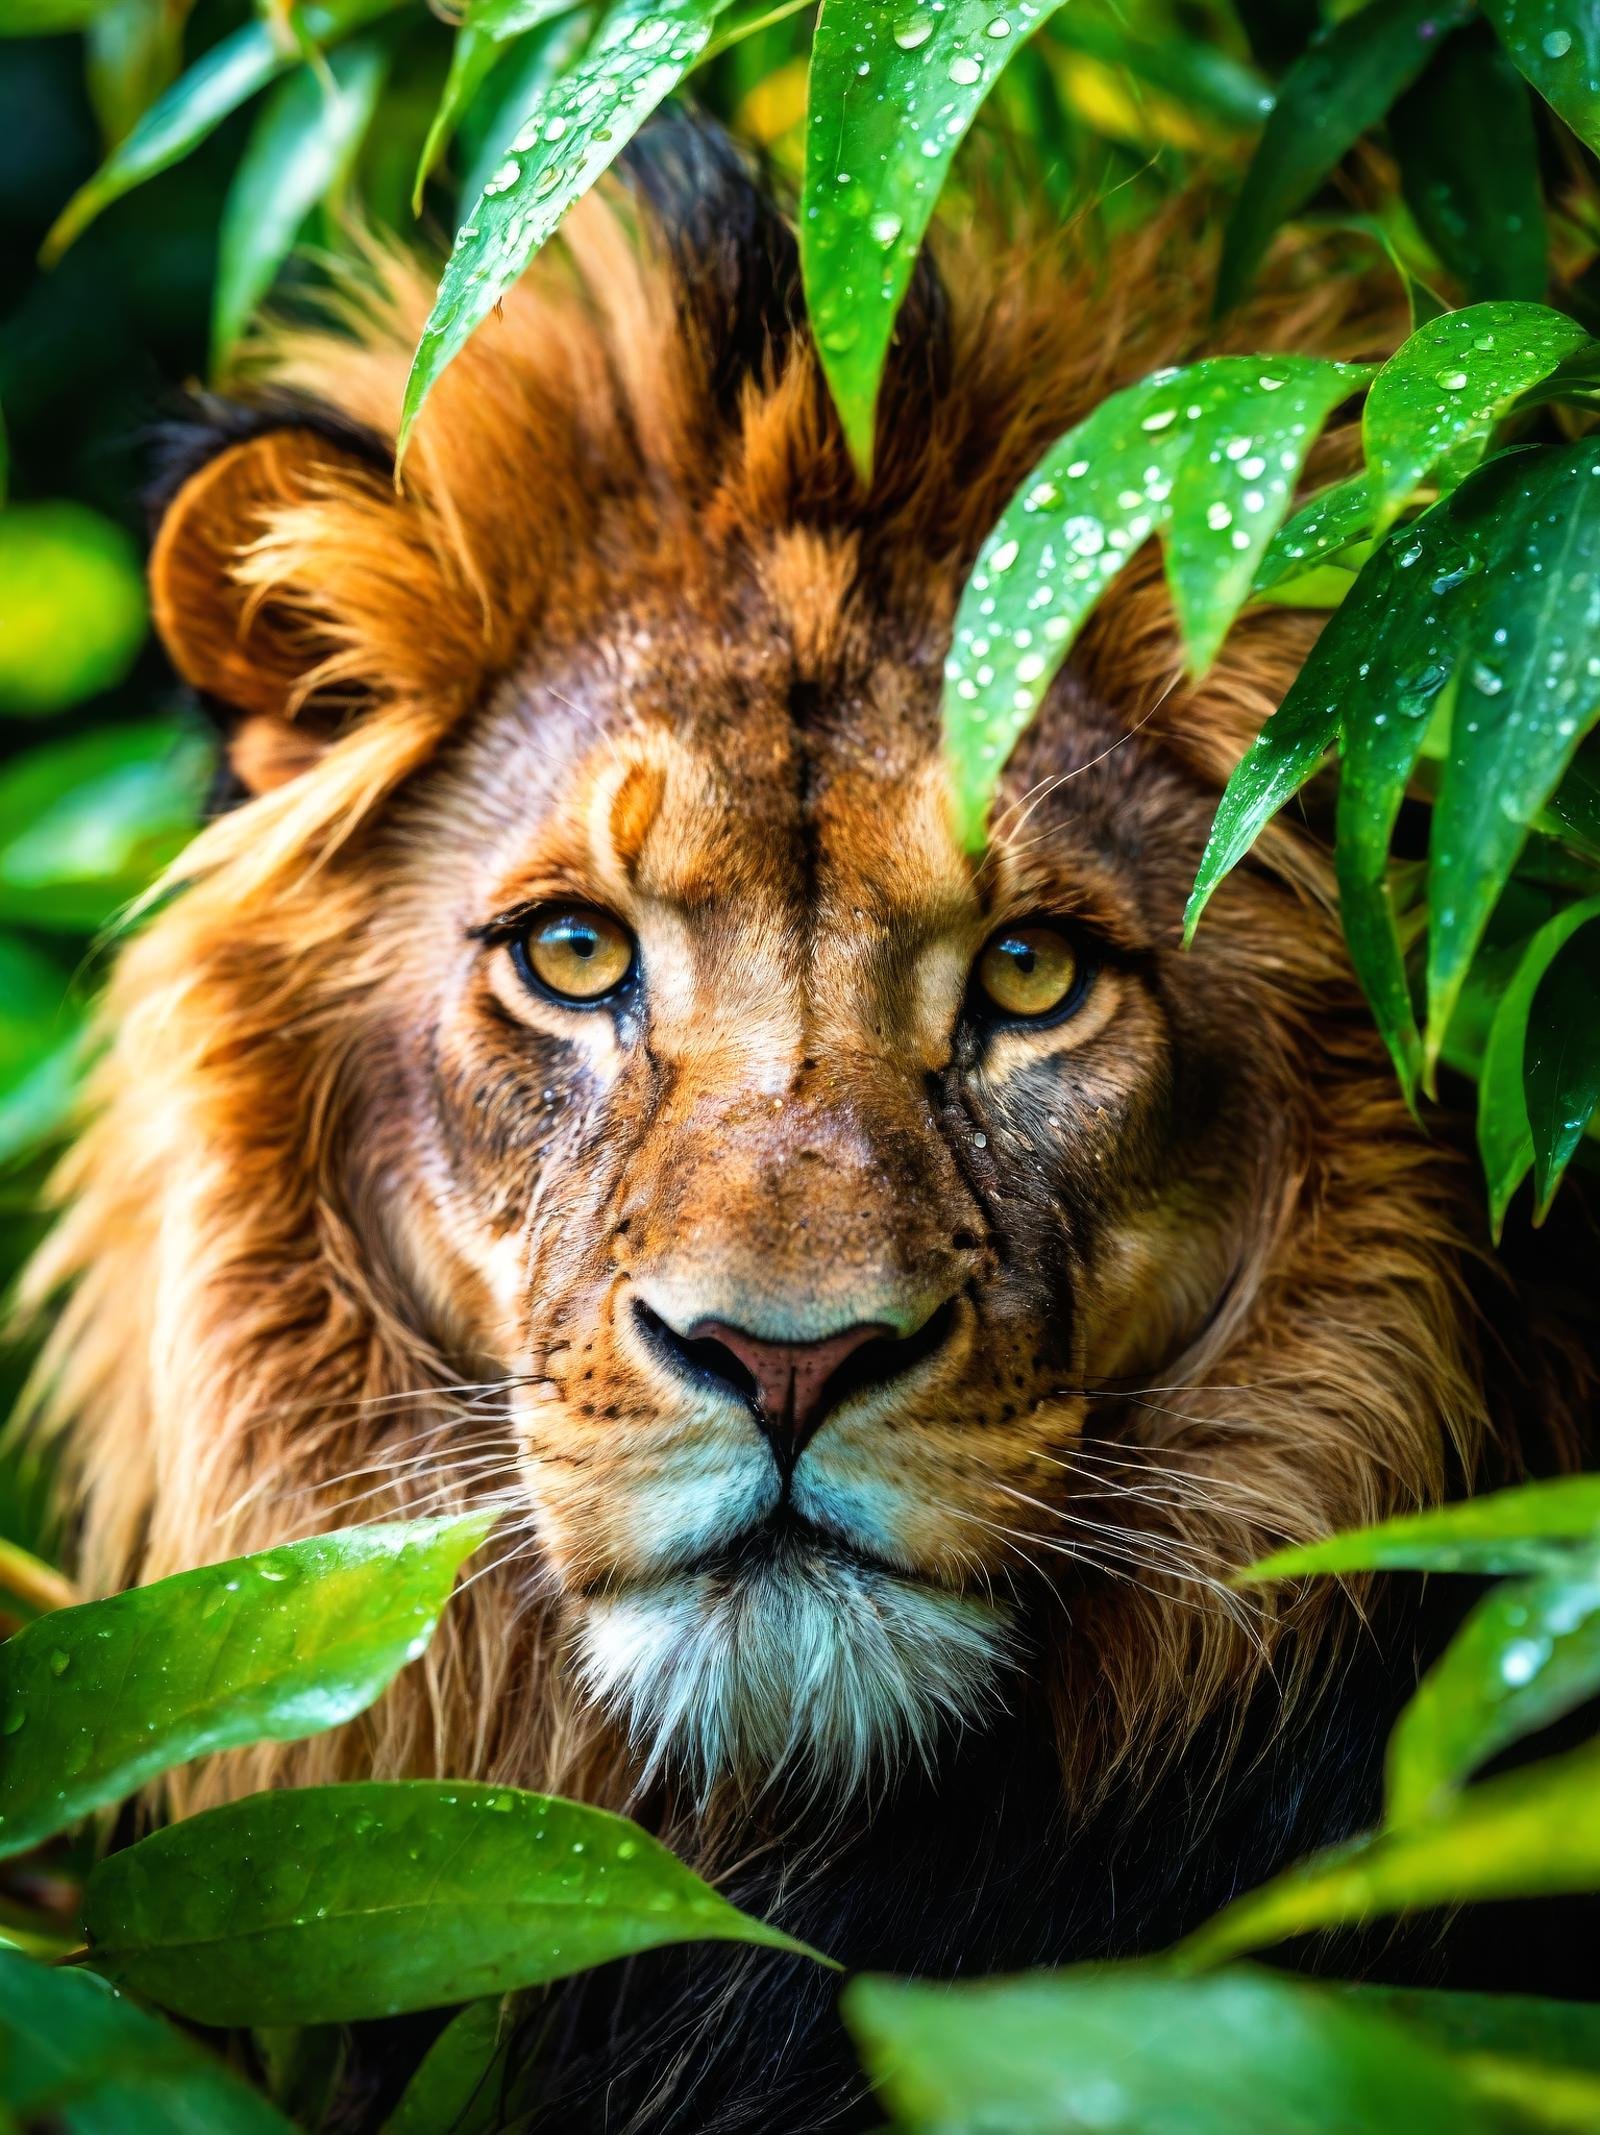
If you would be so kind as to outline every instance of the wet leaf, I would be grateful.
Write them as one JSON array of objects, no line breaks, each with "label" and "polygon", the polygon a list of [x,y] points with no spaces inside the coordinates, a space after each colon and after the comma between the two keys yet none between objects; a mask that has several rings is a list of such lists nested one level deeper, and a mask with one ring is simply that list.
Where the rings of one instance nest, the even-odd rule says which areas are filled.
[{"label": "wet leaf", "polygon": [[800,226],[804,285],[822,364],[857,467],[865,480],[872,466],[878,388],[896,317],[930,219],[958,145],[1005,65],[1059,0],[827,0],[817,25],[811,59],[805,170]]},{"label": "wet leaf", "polygon": [[449,2022],[430,2048],[383,2129],[383,2135],[494,2135],[503,2122],[504,2002],[498,1997],[471,2003]]},{"label": "wet leaf", "polygon": [[1226,230],[1215,298],[1219,312],[1231,308],[1244,294],[1267,247],[1284,222],[1310,196],[1366,130],[1377,123],[1432,56],[1440,36],[1470,15],[1466,0],[1374,0],[1312,43],[1287,72]]},{"label": "wet leaf", "polygon": [[1504,2125],[1442,2050],[1362,1999],[1246,1968],[1208,1979],[1182,1978],[1153,1963],[1081,1968],[950,1987],[866,1976],[851,1982],[842,2011],[896,2127],[942,2135],[1053,2135],[1088,2128],[1110,2135],[1332,2135],[1356,2129],[1403,2128],[1438,2135],[1488,2135]]},{"label": "wet leaf", "polygon": [[1575,1751],[1478,1784],[1453,1798],[1448,1807],[1425,1822],[1391,1829],[1330,1849],[1234,1902],[1181,1944],[1173,1955],[1184,1968],[1206,1968],[1310,1930],[1436,1907],[1510,1897],[1549,1895],[1600,1889],[1600,1819],[1593,1810],[1600,1777],[1599,1737]]},{"label": "wet leaf", "polygon": [[182,849],[195,828],[213,763],[210,744],[173,723],[158,721],[95,730],[30,750],[0,771],[0,921],[72,933],[91,931],[114,919]]},{"label": "wet leaf", "polygon": [[0,713],[13,717],[51,716],[122,682],[146,637],[146,608],[138,550],[124,529],[80,503],[19,504],[0,512],[0,583],[4,588],[4,627],[0,631]]},{"label": "wet leaf", "polygon": [[1244,1582],[1259,1583],[1310,1575],[1397,1569],[1484,1574],[1547,1571],[1570,1564],[1572,1544],[1600,1546],[1600,1475],[1582,1475],[1526,1484],[1424,1512],[1399,1516],[1369,1528],[1276,1552],[1239,1575]]},{"label": "wet leaf", "polygon": [[238,166],[223,209],[212,319],[212,360],[220,368],[265,298],[312,210],[342,186],[372,119],[388,65],[386,48],[369,37],[342,46],[317,67],[303,66],[272,91],[255,123]]},{"label": "wet leaf", "polygon": [[19,2126],[67,2135],[292,2135],[289,2123],[199,2046],[114,1993],[88,1974],[44,1968],[10,1952],[0,1952],[0,2112],[14,2115]]},{"label": "wet leaf", "polygon": [[217,1750],[263,1740],[293,1740],[325,1730],[364,1710],[429,1640],[461,1562],[484,1537],[488,1519],[479,1517],[353,1528],[186,1573],[41,1618],[0,1647],[0,1732],[6,1751],[0,1785],[0,1857],[22,1851],[101,1806],[119,1801],[166,1769]]},{"label": "wet leaf", "polygon": [[[1544,208],[1539,179],[1537,145],[1527,91],[1488,26],[1479,22],[1449,37],[1418,83],[1400,99],[1390,115],[1389,132],[1399,159],[1405,197],[1423,234],[1465,290],[1468,302],[1496,299],[1538,300],[1544,296],[1548,272]],[[1493,153],[1484,153],[1484,143],[1493,140]]]},{"label": "wet leaf", "polygon": [[119,1983],[202,2024],[357,2022],[534,1985],[647,1949],[684,1941],[735,1941],[815,1956],[803,1946],[729,1905],[648,1834],[622,1818],[579,1804],[490,1785],[419,1781],[355,1783],[257,1795],[163,1829],[102,1863],[90,1879],[83,1917],[98,1967]]},{"label": "wet leaf", "polygon": [[1479,1767],[1506,1747],[1561,1717],[1600,1690],[1600,1557],[1596,1555],[1585,1575],[1556,1574],[1498,1585],[1477,1605],[1406,1707],[1390,1739],[1387,1761],[1386,1819],[1391,1825],[1410,1824],[1436,1813]]},{"label": "wet leaf", "polygon": [[1534,1144],[1527,1097],[1526,1069],[1530,1015],[1536,994],[1559,953],[1580,931],[1600,916],[1600,896],[1571,905],[1544,923],[1529,941],[1502,994],[1489,1027],[1479,1079],[1477,1137],[1489,1193],[1491,1224],[1497,1241],[1511,1200],[1534,1161]]},{"label": "wet leaf", "polygon": [[1472,611],[1464,653],[1465,671],[1434,811],[1429,857],[1428,1046],[1435,1054],[1488,917],[1511,872],[1531,820],[1555,789],[1600,710],[1600,442],[1522,455],[1520,489],[1493,516],[1494,551]]},{"label": "wet leaf", "polygon": [[1285,522],[1271,540],[1258,570],[1254,590],[1259,593],[1267,592],[1321,560],[1346,548],[1372,526],[1377,512],[1370,476],[1363,470],[1317,493]]},{"label": "wet leaf", "polygon": [[1518,68],[1590,148],[1600,153],[1600,21],[1592,7],[1580,4],[1580,0],[1484,0],[1484,11]]},{"label": "wet leaf", "polygon": [[588,189],[700,57],[728,0],[616,0],[587,48],[513,140],[457,235],[408,377],[397,450],[400,455],[431,388],[554,230],[572,203]]},{"label": "wet leaf", "polygon": [[556,80],[567,71],[586,44],[593,27],[592,10],[566,15],[524,35],[509,49],[483,89],[481,102],[474,103],[462,120],[462,137],[470,155],[462,174],[460,199],[470,211],[495,173],[505,162],[512,141],[541,109]]},{"label": "wet leaf", "polygon": [[1486,446],[1495,427],[1529,388],[1543,381],[1589,340],[1574,321],[1542,305],[1499,302],[1474,305],[1433,320],[1413,334],[1381,369],[1369,393],[1363,417],[1363,435],[1379,522],[1392,518],[1424,476],[1448,456],[1458,469],[1463,455]]},{"label": "wet leaf", "polygon": [[[96,173],[72,197],[45,240],[41,255],[47,263],[58,258],[83,230],[114,201],[185,157],[227,117],[298,60],[296,53],[284,49],[268,20],[256,20],[215,44],[154,103]],[[305,35],[315,46],[331,45],[399,5],[399,0],[309,0],[297,10]]]},{"label": "wet leaf", "polygon": [[1536,991],[1528,1019],[1524,1063],[1527,1113],[1532,1139],[1537,1217],[1541,1220],[1600,1103],[1600,967],[1600,926],[1583,926],[1558,953]]},{"label": "wet leaf", "polygon": [[945,674],[944,722],[958,833],[970,850],[981,845],[992,795],[1016,739],[1028,726],[1085,619],[1109,582],[1152,533],[1165,531],[1167,572],[1193,670],[1205,667],[1249,590],[1314,438],[1330,411],[1370,375],[1358,367],[1299,357],[1221,357],[1154,377],[1114,395],[1049,449],[1008,506],[980,554],[962,597]]}]

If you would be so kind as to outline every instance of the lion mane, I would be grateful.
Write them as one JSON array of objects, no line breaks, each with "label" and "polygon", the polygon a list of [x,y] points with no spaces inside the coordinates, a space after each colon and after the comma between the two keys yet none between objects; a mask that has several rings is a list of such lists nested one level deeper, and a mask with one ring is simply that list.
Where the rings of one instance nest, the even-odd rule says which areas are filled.
[{"label": "lion mane", "polygon": [[[58,1178],[61,1215],[28,1280],[28,1301],[55,1314],[40,1372],[42,1409],[66,1439],[86,1586],[100,1591],[357,1520],[493,1502],[513,1509],[429,1651],[366,1716],[328,1735],[218,1758],[170,1788],[178,1813],[257,1787],[365,1775],[473,1775],[565,1792],[642,1815],[732,1890],[856,1960],[950,1968],[1100,1953],[1146,1941],[1366,1806],[1385,1693],[1351,1688],[1381,1645],[1358,1590],[1240,1593],[1229,1576],[1276,1544],[1346,1528],[1569,1455],[1585,1377],[1558,1339],[1490,1337],[1481,1299],[1512,1296],[1485,1250],[1477,1184],[1454,1130],[1425,1135],[1408,1116],[1349,970],[1317,816],[1281,820],[1216,899],[1189,964],[1214,974],[1189,1019],[1220,1068],[1150,1096],[1115,1164],[1182,1169],[1184,1197],[1135,1179],[1104,1189],[1138,1211],[1094,1261],[1122,1302],[1097,1322],[1102,1368],[1026,1487],[972,1501],[1014,1540],[972,1543],[1027,1602],[1032,1660],[1001,1660],[944,1749],[910,1663],[899,1752],[824,1818],[741,1773],[683,1775],[639,1739],[639,1711],[594,1695],[536,1519],[518,1511],[505,1353],[456,1241],[449,1180],[405,1180],[424,1214],[398,1244],[387,1211],[412,1156],[382,1096],[406,1083],[376,1002],[395,986],[393,911],[423,912],[431,841],[472,842],[492,770],[471,739],[537,648],[580,673],[628,587],[641,587],[654,644],[731,674],[745,654],[720,602],[752,571],[811,717],[876,616],[896,617],[897,655],[932,704],[958,588],[984,534],[1043,448],[1120,384],[1213,347],[1381,355],[1397,330],[1387,299],[1305,257],[1279,261],[1264,296],[1208,338],[1191,220],[1180,210],[1097,263],[1039,243],[950,242],[920,269],[891,354],[871,487],[854,478],[804,323],[792,237],[725,143],[683,118],[651,128],[614,190],[586,202],[438,384],[395,487],[392,440],[430,283],[414,261],[372,245],[320,321],[266,334],[224,403],[204,402],[171,434],[152,560],[153,612],[177,667],[221,720],[230,792],[118,949],[83,1129]],[[1124,811],[1128,864],[1160,870],[1154,956],[1175,958],[1182,887],[1222,782],[1291,682],[1317,625],[1289,609],[1252,610],[1203,681],[1187,679],[1157,567],[1140,557],[1105,597],[1055,694],[1086,732],[1081,807]],[[1018,750],[996,824],[1028,867],[1063,742],[1047,717]],[[546,1146],[487,1068],[471,1087],[512,1224],[510,1174]],[[640,2098],[707,2053],[684,2015],[650,2021],[661,2060]],[[739,2049],[770,2126],[815,2124],[762,2070],[760,2042]],[[1199,1154],[1150,1156],[1185,1103],[1216,1121]],[[1062,1524],[1028,1509],[1065,1466],[1081,1486]],[[631,774],[607,799],[612,836],[646,784]],[[966,1832],[938,1901],[911,1892]],[[574,1995],[570,2040],[597,2026],[594,1983]],[[1320,447],[1316,470],[1348,463],[1348,422]],[[786,1985],[768,2050],[813,1990]],[[626,1428],[592,1395],[572,1429]],[[744,2125],[734,2105],[701,2102],[694,2125]],[[733,896],[767,892],[724,852]],[[1025,1420],[995,1410],[995,1460]],[[961,1464],[954,1418],[929,1457]],[[1124,1897],[1089,1895],[1118,1859]],[[562,1220],[590,1220],[574,1186]]]}]

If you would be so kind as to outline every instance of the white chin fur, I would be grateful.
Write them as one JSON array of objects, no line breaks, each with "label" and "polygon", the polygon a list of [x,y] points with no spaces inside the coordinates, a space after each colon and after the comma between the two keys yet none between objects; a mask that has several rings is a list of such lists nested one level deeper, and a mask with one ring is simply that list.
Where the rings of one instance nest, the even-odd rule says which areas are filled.
[{"label": "white chin fur", "polygon": [[626,1726],[650,1773],[675,1763],[703,1788],[726,1776],[756,1784],[788,1769],[819,1791],[852,1792],[891,1773],[909,1752],[928,1760],[941,1722],[969,1722],[994,1702],[996,1677],[1008,1654],[1007,1620],[999,1609],[830,1555],[796,1549],[742,1574],[699,1573],[594,1600],[585,1607],[578,1629],[578,1666],[586,1691]]}]

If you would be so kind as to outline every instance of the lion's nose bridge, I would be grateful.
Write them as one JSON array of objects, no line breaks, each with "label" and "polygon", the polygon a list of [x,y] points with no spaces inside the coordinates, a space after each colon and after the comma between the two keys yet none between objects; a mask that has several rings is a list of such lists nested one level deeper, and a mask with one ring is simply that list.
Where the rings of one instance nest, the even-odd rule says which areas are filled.
[{"label": "lion's nose bridge", "polygon": [[779,1340],[815,1340],[845,1325],[871,1320],[912,1333],[958,1286],[963,1189],[914,1086],[885,1065],[857,1062],[804,1064],[780,1094],[749,1091],[692,1105],[666,1130],[634,1267],[643,1293],[663,1318],[721,1319]]}]

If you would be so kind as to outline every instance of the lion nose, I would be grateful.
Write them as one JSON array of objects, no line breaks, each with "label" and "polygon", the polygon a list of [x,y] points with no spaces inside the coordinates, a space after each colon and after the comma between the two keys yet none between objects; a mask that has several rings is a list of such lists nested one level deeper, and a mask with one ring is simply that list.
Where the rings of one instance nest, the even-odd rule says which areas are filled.
[{"label": "lion nose", "polygon": [[[826,1337],[804,1341],[773,1340],[720,1320],[702,1319],[689,1330],[688,1340],[697,1346],[701,1362],[730,1379],[753,1399],[759,1421],[782,1468],[791,1467],[842,1391],[841,1367],[867,1343],[886,1338],[893,1342],[895,1331],[884,1322],[862,1322]],[[719,1368],[716,1351],[725,1353]]]}]

